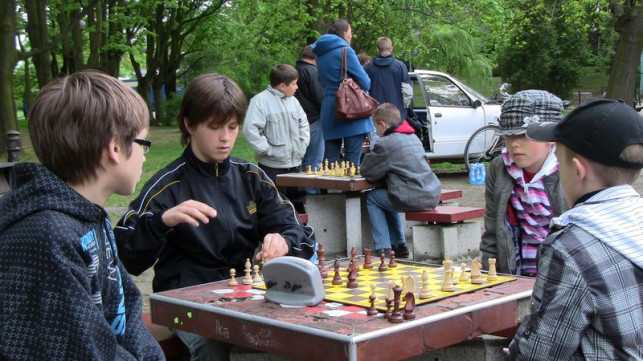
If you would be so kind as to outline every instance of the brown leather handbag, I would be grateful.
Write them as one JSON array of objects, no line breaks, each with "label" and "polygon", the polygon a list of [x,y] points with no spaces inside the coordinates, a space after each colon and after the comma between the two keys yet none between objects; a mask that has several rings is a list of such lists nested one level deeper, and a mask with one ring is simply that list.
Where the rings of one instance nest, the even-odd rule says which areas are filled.
[{"label": "brown leather handbag", "polygon": [[335,115],[337,118],[349,120],[360,119],[371,116],[375,111],[379,103],[360,87],[353,79],[348,76],[346,61],[347,47],[343,47],[342,52],[340,84],[336,94],[336,108]]}]

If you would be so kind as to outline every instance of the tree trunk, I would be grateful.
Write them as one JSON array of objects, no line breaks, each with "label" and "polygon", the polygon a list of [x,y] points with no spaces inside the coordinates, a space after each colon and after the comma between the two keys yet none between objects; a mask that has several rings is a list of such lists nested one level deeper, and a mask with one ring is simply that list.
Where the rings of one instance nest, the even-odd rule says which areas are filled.
[{"label": "tree trunk", "polygon": [[615,28],[619,36],[615,52],[614,59],[608,82],[606,98],[620,98],[627,104],[634,105],[634,99],[635,89],[638,78],[638,71],[642,47],[643,49],[643,20],[642,16],[643,6],[636,0],[632,1],[624,1],[625,4],[617,4],[613,1],[613,12]]},{"label": "tree trunk", "polygon": [[103,1],[98,1],[94,8],[94,12],[90,13],[87,18],[88,20],[88,28],[92,30],[89,34],[89,56],[87,62],[87,68],[99,69],[101,51],[102,44],[104,20],[103,14],[104,10],[103,5],[104,7]]},{"label": "tree trunk", "polygon": [[162,84],[156,78],[153,85],[154,99],[154,106],[155,112],[154,121],[154,125],[159,125],[159,121],[164,119],[164,111],[163,107],[165,98],[163,97]]},{"label": "tree trunk", "polygon": [[13,73],[17,59],[17,51],[15,46],[16,22],[16,0],[6,0],[5,5],[0,6],[0,49],[3,49],[0,53],[0,86],[0,154],[5,160],[6,150],[6,146],[5,133],[10,130],[17,130],[17,122],[15,104],[13,94]]},{"label": "tree trunk", "polygon": [[45,4],[46,0],[26,0],[25,3],[28,17],[27,28],[31,49],[44,49],[33,55],[33,61],[39,86],[40,89],[52,80],[51,59],[51,54],[49,50],[44,50],[49,41],[48,25]]}]

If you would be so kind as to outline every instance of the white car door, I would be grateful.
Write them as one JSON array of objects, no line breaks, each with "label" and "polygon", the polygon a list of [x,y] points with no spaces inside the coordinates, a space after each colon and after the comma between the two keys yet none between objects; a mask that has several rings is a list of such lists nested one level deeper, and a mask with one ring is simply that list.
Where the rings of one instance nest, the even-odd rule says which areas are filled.
[{"label": "white car door", "polygon": [[427,119],[430,123],[432,134],[434,151],[431,158],[457,158],[463,155],[465,146],[469,137],[473,132],[484,124],[485,115],[483,107],[474,107],[471,98],[451,80],[443,76],[430,74],[422,74],[422,81],[425,87],[428,99],[427,110]]}]

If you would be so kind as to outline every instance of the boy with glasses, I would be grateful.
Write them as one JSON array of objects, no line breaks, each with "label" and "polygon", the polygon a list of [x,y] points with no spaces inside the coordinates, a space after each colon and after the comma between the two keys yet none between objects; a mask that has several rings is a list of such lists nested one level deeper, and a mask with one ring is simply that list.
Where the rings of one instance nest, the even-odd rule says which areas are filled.
[{"label": "boy with glasses", "polygon": [[111,223],[103,207],[110,194],[131,195],[140,178],[145,151],[151,143],[144,139],[148,132],[149,113],[146,104],[136,92],[113,77],[94,71],[83,71],[56,80],[43,88],[33,102],[28,125],[33,148],[41,163],[17,163],[14,167],[16,187],[0,198],[0,345],[0,360],[165,360],[161,349],[142,322],[142,301],[140,292],[117,257],[116,247]]}]

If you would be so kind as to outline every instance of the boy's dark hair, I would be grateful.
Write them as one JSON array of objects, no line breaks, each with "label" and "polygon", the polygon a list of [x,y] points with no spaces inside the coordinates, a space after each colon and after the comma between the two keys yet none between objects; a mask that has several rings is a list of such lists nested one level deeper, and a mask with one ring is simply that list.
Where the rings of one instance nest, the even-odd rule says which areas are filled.
[{"label": "boy's dark hair", "polygon": [[334,34],[339,36],[340,37],[344,38],[344,34],[349,30],[350,26],[350,24],[344,19],[337,19],[330,25],[327,31],[328,34]]},{"label": "boy's dark hair", "polygon": [[301,52],[300,59],[307,59],[312,60],[316,59],[316,55],[313,53],[312,46],[310,45],[308,45],[304,47]]},{"label": "boy's dark hair", "polygon": [[176,119],[181,132],[181,145],[186,146],[189,142],[189,134],[185,122],[187,122],[192,129],[202,123],[208,122],[216,125],[220,125],[224,124],[233,118],[241,125],[243,125],[247,108],[247,100],[242,90],[233,80],[226,76],[216,73],[206,73],[195,77],[189,84],[183,96],[181,107]]},{"label": "boy's dark hair", "polygon": [[131,87],[109,75],[93,70],[84,70],[56,80],[43,87],[33,102],[29,114],[28,128],[34,150],[41,163],[52,171],[64,181],[73,184],[79,184],[96,177],[96,172],[99,168],[103,151],[113,139],[121,146],[128,158],[131,154],[133,140],[138,134],[149,126],[149,114],[147,106],[141,97]]},{"label": "boy's dark hair", "polygon": [[357,55],[358,59],[358,60],[362,66],[365,66],[370,60],[371,62],[371,56],[365,53],[361,53]]},{"label": "boy's dark hair", "polygon": [[401,122],[401,115],[399,109],[394,104],[390,103],[384,103],[379,105],[376,110],[372,117],[374,122],[378,121],[382,121],[389,126],[392,126]]},{"label": "boy's dark hair", "polygon": [[270,86],[275,87],[282,83],[287,85],[298,79],[299,75],[296,69],[290,65],[286,64],[278,64],[271,70],[270,77]]}]

